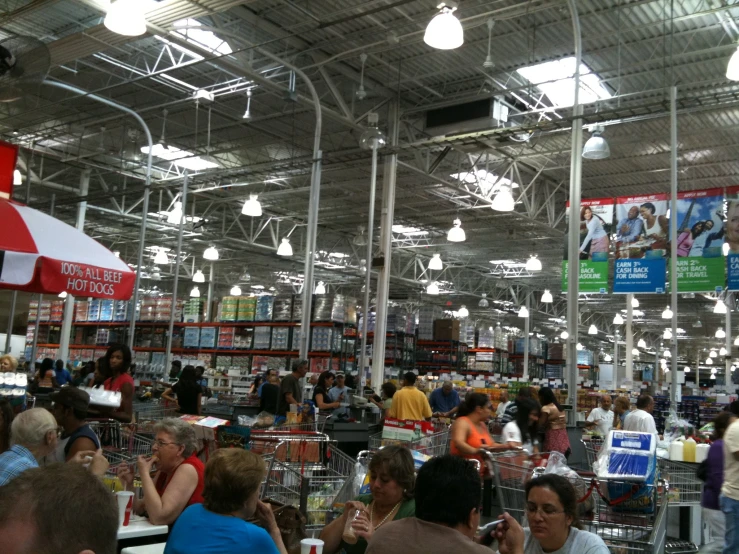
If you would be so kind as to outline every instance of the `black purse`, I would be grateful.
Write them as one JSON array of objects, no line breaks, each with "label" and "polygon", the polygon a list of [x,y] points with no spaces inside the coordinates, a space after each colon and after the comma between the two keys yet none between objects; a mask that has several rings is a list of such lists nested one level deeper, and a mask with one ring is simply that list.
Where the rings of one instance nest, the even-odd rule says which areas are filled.
[{"label": "black purse", "polygon": [[707,480],[708,474],[708,465],[707,460],[702,460],[704,461],[700,462],[696,470],[696,477],[700,480],[704,482]]}]

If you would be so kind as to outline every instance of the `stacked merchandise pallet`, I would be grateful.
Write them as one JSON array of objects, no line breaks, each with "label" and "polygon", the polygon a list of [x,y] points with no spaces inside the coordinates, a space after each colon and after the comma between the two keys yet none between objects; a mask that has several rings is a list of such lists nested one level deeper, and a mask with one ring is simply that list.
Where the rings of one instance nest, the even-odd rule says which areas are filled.
[{"label": "stacked merchandise pallet", "polygon": [[434,321],[441,318],[443,314],[442,309],[438,306],[422,306],[419,308],[418,321],[418,331],[417,335],[419,340],[434,340]]}]

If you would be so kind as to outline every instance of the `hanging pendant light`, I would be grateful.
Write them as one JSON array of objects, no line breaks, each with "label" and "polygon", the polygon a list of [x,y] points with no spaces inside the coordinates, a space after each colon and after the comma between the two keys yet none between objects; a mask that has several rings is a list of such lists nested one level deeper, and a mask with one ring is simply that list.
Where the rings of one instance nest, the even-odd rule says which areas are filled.
[{"label": "hanging pendant light", "polygon": [[439,271],[443,269],[443,264],[439,253],[434,253],[428,265],[428,269],[431,270]]},{"label": "hanging pendant light", "polygon": [[632,298],[631,304],[632,308],[638,308],[640,304],[639,303],[638,299],[634,296]]},{"label": "hanging pendant light", "polygon": [[293,255],[293,250],[290,243],[288,238],[283,238],[277,250],[277,255],[280,256],[289,257]]},{"label": "hanging pendant light", "polygon": [[644,339],[642,338],[641,340],[640,338],[637,344],[637,345],[639,348],[646,349],[647,347],[647,345]]},{"label": "hanging pendant light", "polygon": [[210,246],[205,250],[203,254],[203,258],[210,261],[215,261],[219,259],[219,255],[218,251],[214,246]]},{"label": "hanging pendant light", "polygon": [[252,91],[251,89],[247,89],[247,103],[245,112],[242,117],[242,119],[251,119],[251,114],[250,109],[251,105]]},{"label": "hanging pendant light", "polygon": [[466,235],[464,231],[461,227],[461,220],[458,218],[453,221],[453,226],[448,232],[447,236],[447,240],[451,242],[462,242],[466,240]]},{"label": "hanging pendant light", "polygon": [[489,307],[489,303],[487,299],[487,295],[486,293],[482,293],[481,295],[482,297],[478,303],[478,307],[484,308],[488,308]]},{"label": "hanging pendant light", "polygon": [[190,297],[193,298],[199,298],[200,296],[200,291],[198,287],[197,286],[193,287],[193,288],[190,293]]},{"label": "hanging pendant light", "polygon": [[727,312],[727,308],[724,302],[720,299],[718,299],[714,307],[713,312],[715,314],[726,314]]},{"label": "hanging pendant light", "polygon": [[583,158],[597,160],[608,158],[610,155],[610,149],[608,143],[602,136],[605,128],[601,125],[595,125],[591,127],[592,135],[583,147],[582,156]]},{"label": "hanging pendant light", "polygon": [[458,316],[463,319],[469,316],[469,312],[464,304],[463,304],[458,312]]},{"label": "hanging pendant light", "polygon": [[561,335],[560,333],[560,338],[563,340],[567,340],[569,337],[569,333],[565,330],[566,331],[562,331]]},{"label": "hanging pendant light", "polygon": [[167,213],[167,223],[174,225],[180,225],[183,215],[182,202],[176,201],[171,211]]},{"label": "hanging pendant light", "polygon": [[515,202],[511,192],[512,190],[511,185],[506,183],[507,184],[501,184],[499,189],[492,201],[491,208],[496,211],[503,212],[510,212],[514,210]]},{"label": "hanging pendant light", "polygon": [[690,373],[691,372],[691,368],[689,366],[685,366],[683,371],[686,373]]},{"label": "hanging pendant light", "polygon": [[424,42],[433,48],[444,50],[456,49],[462,45],[464,41],[464,33],[462,25],[453,12],[457,9],[457,3],[452,0],[444,0],[436,7],[441,11],[434,16],[427,26],[424,36]]},{"label": "hanging pendant light", "polygon": [[708,357],[705,362],[706,365],[711,365],[713,364],[713,360],[709,357]]},{"label": "hanging pendant light", "polygon": [[673,336],[671,330],[666,328],[663,334],[663,338],[664,340],[668,340],[672,339]]},{"label": "hanging pendant light", "polygon": [[62,299],[66,299],[68,295],[69,294],[65,291],[62,291],[62,292],[58,294],[58,297]]},{"label": "hanging pendant light", "polygon": [[203,273],[199,268],[194,274],[192,280],[193,282],[198,283],[204,283],[205,281],[205,277]]},{"label": "hanging pendant light", "polygon": [[595,324],[591,324],[588,330],[588,334],[591,335],[596,335],[598,334],[598,330]]},{"label": "hanging pendant light", "polygon": [[527,260],[525,269],[528,271],[542,271],[542,266],[541,262],[535,254],[534,254]]},{"label": "hanging pendant light", "polygon": [[613,323],[615,325],[622,325],[624,322],[623,318],[620,313],[618,313],[614,316]]},{"label": "hanging pendant light", "polygon": [[22,184],[22,175],[19,169],[15,169],[13,173],[13,184],[14,186],[18,186]]},{"label": "hanging pendant light", "polygon": [[673,317],[673,313],[669,306],[667,306],[665,310],[662,313],[662,318],[665,319],[670,319]]},{"label": "hanging pendant light", "polygon": [[709,353],[709,357],[712,358],[716,358],[718,356],[717,352],[713,349],[711,349],[711,351]]},{"label": "hanging pendant light", "polygon": [[529,312],[526,306],[521,306],[521,307],[518,313],[518,317],[521,318],[528,318],[529,316]]},{"label": "hanging pendant light", "polygon": [[663,357],[666,358],[671,358],[672,355],[669,349],[665,349],[663,353]]},{"label": "hanging pendant light", "polygon": [[143,35],[146,31],[146,22],[143,3],[139,0],[118,0],[111,3],[108,9],[104,22],[105,27],[117,34],[128,36],[138,36]]},{"label": "hanging pendant light", "polygon": [[326,294],[326,289],[325,284],[323,281],[319,281],[315,288],[315,294],[318,295],[322,295]]},{"label": "hanging pendant light", "polygon": [[230,289],[230,294],[233,296],[241,296],[242,292],[242,290],[237,284]]},{"label": "hanging pendant light", "polygon": [[154,263],[158,265],[164,265],[169,263],[168,255],[165,250],[161,248],[158,248],[154,257]]},{"label": "hanging pendant light", "polygon": [[638,349],[637,348],[633,348],[632,351],[632,355],[634,356],[638,356],[640,353]]},{"label": "hanging pendant light", "polygon": [[726,336],[726,334],[722,327],[719,327],[715,333],[715,337],[721,339],[725,338]]},{"label": "hanging pendant light", "polygon": [[580,351],[584,349],[584,346],[580,343],[578,342],[576,346],[576,349]]},{"label": "hanging pendant light", "polygon": [[739,346],[739,336],[737,336],[734,341],[734,343],[733,341],[734,346]]},{"label": "hanging pendant light", "polygon": [[739,48],[732,54],[728,63],[726,71],[726,75],[727,79],[734,81],[739,81]]},{"label": "hanging pendant light", "polygon": [[431,282],[426,288],[426,293],[429,295],[439,295],[440,291],[439,290],[438,284],[435,282]]},{"label": "hanging pendant light", "polygon": [[262,210],[260,202],[258,200],[258,194],[250,194],[249,199],[245,201],[244,205],[242,208],[242,214],[253,217],[260,217],[262,214]]},{"label": "hanging pendant light", "polygon": [[544,293],[542,294],[541,301],[543,303],[553,303],[553,297],[550,291],[551,290],[545,289]]},{"label": "hanging pendant light", "polygon": [[722,357],[727,355],[727,351],[725,347],[721,347],[721,348],[719,351],[719,356],[723,356]]},{"label": "hanging pendant light", "polygon": [[607,362],[611,362],[612,360],[612,356],[609,354],[605,354],[604,357],[604,361]]}]

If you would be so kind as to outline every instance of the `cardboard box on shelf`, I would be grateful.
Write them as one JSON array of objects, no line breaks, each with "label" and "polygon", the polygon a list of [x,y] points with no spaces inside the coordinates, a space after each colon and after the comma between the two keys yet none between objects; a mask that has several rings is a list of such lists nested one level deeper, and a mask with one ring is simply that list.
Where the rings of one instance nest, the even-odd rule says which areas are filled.
[{"label": "cardboard box on shelf", "polygon": [[434,340],[459,340],[460,334],[460,320],[444,319],[434,321]]}]

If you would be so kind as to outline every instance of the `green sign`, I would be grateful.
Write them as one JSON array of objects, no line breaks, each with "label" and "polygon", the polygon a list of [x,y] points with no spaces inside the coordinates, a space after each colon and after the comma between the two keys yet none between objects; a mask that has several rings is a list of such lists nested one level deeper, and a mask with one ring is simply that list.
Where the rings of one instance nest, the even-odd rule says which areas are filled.
[{"label": "green sign", "polygon": [[[604,294],[608,292],[608,285],[609,265],[608,261],[600,261],[580,260],[579,283],[579,293],[600,293]],[[568,283],[567,274],[568,262],[563,260],[562,280],[563,278],[563,291],[567,292]]]},{"label": "green sign", "polygon": [[702,257],[678,258],[677,263],[677,270],[678,292],[700,292],[719,291],[723,290],[725,282],[725,258],[721,256],[708,258]]}]

